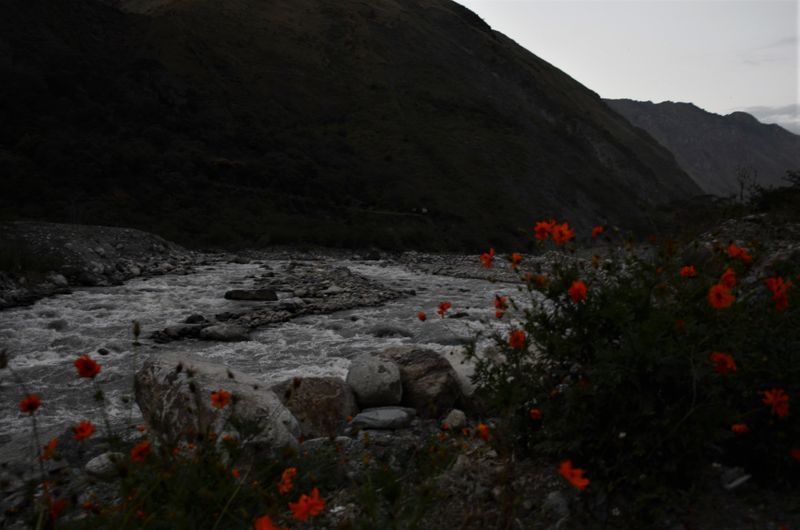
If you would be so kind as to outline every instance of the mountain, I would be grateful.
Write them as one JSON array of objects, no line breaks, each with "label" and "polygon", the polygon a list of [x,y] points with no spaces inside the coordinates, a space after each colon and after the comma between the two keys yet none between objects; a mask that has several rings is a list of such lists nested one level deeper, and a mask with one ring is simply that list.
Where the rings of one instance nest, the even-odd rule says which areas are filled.
[{"label": "mountain", "polygon": [[0,78],[9,81],[0,85],[0,211],[8,218],[133,226],[191,245],[254,245],[310,242],[330,245],[435,248],[467,248],[519,244],[535,219],[552,215],[584,228],[601,221],[644,230],[647,210],[656,203],[687,197],[701,192],[665,148],[609,108],[593,92],[491,28],[476,15],[450,0],[108,0],[4,0],[0,5]]},{"label": "mountain", "polygon": [[737,195],[741,192],[738,177],[746,174],[763,187],[775,187],[787,184],[783,179],[787,171],[800,169],[800,137],[777,125],[760,123],[753,115],[742,112],[735,112],[725,116],[708,112],[690,103],[663,102],[658,104],[625,99],[605,100],[609,106],[646,131],[673,152],[679,163],[705,192],[722,196]]}]

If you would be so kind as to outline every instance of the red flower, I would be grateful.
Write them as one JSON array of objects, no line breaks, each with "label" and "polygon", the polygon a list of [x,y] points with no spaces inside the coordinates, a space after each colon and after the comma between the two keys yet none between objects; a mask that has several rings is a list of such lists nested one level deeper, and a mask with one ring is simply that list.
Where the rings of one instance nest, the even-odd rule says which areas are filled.
[{"label": "red flower", "polygon": [[277,487],[280,494],[285,494],[289,492],[293,489],[293,479],[297,473],[297,469],[293,467],[285,469],[282,473],[281,480]]},{"label": "red flower", "polygon": [[568,291],[568,293],[572,301],[576,304],[586,299],[587,295],[587,286],[582,280],[578,280],[574,281]]},{"label": "red flower", "polygon": [[130,457],[133,462],[144,462],[146,458],[151,452],[151,447],[150,442],[146,440],[141,442],[132,448],[130,452]]},{"label": "red flower", "polygon": [[62,498],[57,500],[50,503],[49,510],[49,516],[52,522],[59,518],[61,512],[64,508],[66,504],[66,500]]},{"label": "red flower", "polygon": [[766,390],[763,392],[764,396],[762,402],[766,405],[771,406],[771,414],[775,415],[781,418],[788,416],[789,412],[789,397],[783,389],[775,388],[776,389]]},{"label": "red flower", "polygon": [[508,302],[507,304],[508,296],[503,296],[495,295],[494,305],[496,310],[495,313],[496,318],[502,318],[508,307]]},{"label": "red flower", "polygon": [[529,415],[532,420],[536,421],[541,420],[542,416],[542,411],[538,408],[534,407],[529,410]]},{"label": "red flower", "polygon": [[721,277],[720,280],[720,284],[730,289],[736,286],[737,282],[737,277],[735,272],[732,268],[728,267]]},{"label": "red flower", "polygon": [[730,307],[735,300],[735,298],[731,293],[729,288],[722,284],[715,284],[710,289],[708,293],[708,301],[711,306],[716,309],[722,309]]},{"label": "red flower", "polygon": [[556,221],[552,219],[547,221],[538,221],[534,227],[534,237],[538,240],[543,241],[547,239],[551,234],[553,230],[556,225]]},{"label": "red flower", "polygon": [[520,330],[515,330],[510,333],[509,337],[508,342],[509,347],[516,350],[520,350],[524,349],[526,340],[526,335],[524,331]]},{"label": "red flower", "polygon": [[77,426],[73,427],[74,437],[75,441],[80,441],[89,438],[96,430],[94,425],[90,421],[86,420],[82,420]]},{"label": "red flower", "polygon": [[566,243],[570,240],[574,238],[574,232],[567,223],[564,223],[559,225],[554,226],[551,233],[553,240],[557,245],[562,245]]},{"label": "red flower", "polygon": [[48,460],[54,456],[56,448],[60,440],[56,437],[50,440],[43,448],[41,456],[40,455],[41,460]]},{"label": "red flower", "polygon": [[738,434],[744,434],[748,433],[750,429],[749,428],[746,424],[741,423],[737,423],[737,424],[732,425],[731,430],[733,433]]},{"label": "red flower", "polygon": [[782,277],[771,277],[766,280],[767,287],[773,294],[772,300],[775,302],[776,311],[782,311],[789,307],[788,291],[793,285],[790,279],[785,281]]},{"label": "red flower", "polygon": [[574,468],[570,460],[566,460],[561,462],[559,469],[559,473],[572,485],[579,490],[585,489],[591,481],[583,476],[585,470],[578,468]]},{"label": "red flower", "polygon": [[286,528],[280,528],[276,526],[268,515],[264,515],[255,520],[254,525],[254,530],[289,530]]},{"label": "red flower", "polygon": [[76,359],[74,363],[80,377],[89,378],[94,378],[101,370],[101,366],[87,355],[83,355]]},{"label": "red flower", "polygon": [[320,496],[318,488],[314,487],[312,490],[310,496],[303,494],[296,503],[289,503],[289,507],[293,514],[294,518],[300,521],[304,521],[311,517],[319,515],[325,507],[325,501]]},{"label": "red flower", "polygon": [[21,412],[25,413],[32,414],[41,406],[41,400],[39,396],[35,394],[29,394],[22,399],[19,405]]},{"label": "red flower", "polygon": [[721,352],[711,352],[709,359],[714,365],[714,371],[720,374],[724,375],[728,373],[737,371],[737,366],[734,359],[730,354]]},{"label": "red flower", "polygon": [[489,252],[485,252],[481,254],[479,259],[484,267],[488,269],[492,268],[492,264],[493,258],[495,254],[494,248],[490,248]]},{"label": "red flower", "polygon": [[686,278],[696,277],[697,273],[696,268],[692,265],[686,265],[688,266],[683,266],[680,270],[680,276]]},{"label": "red flower", "polygon": [[239,469],[236,467],[234,467],[231,471],[231,475],[235,478],[239,478],[241,474]]},{"label": "red flower", "polygon": [[448,301],[442,301],[438,306],[437,313],[441,316],[439,317],[444,318],[445,316],[446,311],[450,309],[453,305]]},{"label": "red flower", "polygon": [[423,322],[426,321],[427,317],[426,313],[423,311],[418,311],[417,314],[417,318],[421,321]]},{"label": "red flower", "polygon": [[789,453],[791,457],[795,459],[796,460],[800,461],[800,448],[792,448]]},{"label": "red flower", "polygon": [[488,440],[490,436],[490,431],[489,426],[483,423],[479,423],[476,427],[476,436],[485,441],[489,441]]},{"label": "red flower", "polygon": [[211,393],[211,400],[213,408],[221,409],[225,408],[229,404],[231,400],[231,393],[226,391],[222,389],[218,389],[220,390]]},{"label": "red flower", "polygon": [[752,256],[744,249],[739,247],[735,244],[731,243],[727,249],[729,257],[736,259],[741,259],[741,261],[748,264],[752,262]]},{"label": "red flower", "polygon": [[604,226],[600,225],[594,226],[591,233],[592,237],[597,237],[602,234],[605,230]]},{"label": "red flower", "polygon": [[515,252],[511,254],[510,258],[511,266],[513,269],[517,269],[523,258],[521,254],[516,252]]}]

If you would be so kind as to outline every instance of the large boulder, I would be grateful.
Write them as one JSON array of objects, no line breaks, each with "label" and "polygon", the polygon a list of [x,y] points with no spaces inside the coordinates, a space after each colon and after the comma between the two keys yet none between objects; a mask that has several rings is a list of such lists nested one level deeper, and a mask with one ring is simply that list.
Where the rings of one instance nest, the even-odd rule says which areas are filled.
[{"label": "large boulder", "polygon": [[337,435],[347,424],[348,418],[357,414],[358,410],[354,393],[343,379],[335,377],[304,377],[286,380],[273,386],[272,389],[278,397],[299,421],[302,436],[306,439]]},{"label": "large boulder", "polygon": [[[166,353],[152,358],[135,374],[135,393],[137,402],[147,423],[156,431],[173,438],[212,429],[216,432],[238,430],[242,437],[250,437],[251,443],[262,444],[271,447],[297,446],[300,429],[298,422],[291,413],[268,387],[250,376],[219,364],[212,363],[187,354]],[[232,393],[231,402],[223,409],[212,408],[211,393],[220,389]]]},{"label": "large boulder", "polygon": [[421,417],[427,417],[438,418],[445,414],[459,402],[462,396],[462,390],[456,373],[448,360],[435,351],[414,347],[398,347],[388,349],[381,353],[381,357],[394,362],[400,369],[403,391],[402,404],[416,409]]},{"label": "large boulder", "polygon": [[346,380],[354,392],[361,407],[373,407],[400,404],[403,390],[401,382],[400,372],[396,364],[388,360],[365,354],[353,360],[350,365]]}]

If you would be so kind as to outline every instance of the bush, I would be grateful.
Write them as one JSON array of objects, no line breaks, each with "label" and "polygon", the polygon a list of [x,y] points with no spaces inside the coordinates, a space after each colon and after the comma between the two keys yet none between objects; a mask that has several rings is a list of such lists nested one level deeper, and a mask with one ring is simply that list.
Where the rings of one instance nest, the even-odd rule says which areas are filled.
[{"label": "bush", "polygon": [[[565,251],[551,271],[530,271],[522,276],[529,304],[507,302],[518,309],[519,320],[494,333],[492,354],[479,356],[473,346],[470,354],[477,364],[474,382],[510,420],[508,437],[517,448],[571,460],[588,471],[594,493],[622,491],[643,517],[654,515],[652,508],[666,505],[663,495],[687,490],[712,461],[744,467],[747,472],[774,483],[796,480],[800,442],[800,425],[792,408],[800,387],[800,324],[796,287],[787,286],[800,270],[797,264],[753,278],[756,264],[748,252],[734,245],[712,250],[702,264],[686,263],[674,242],[643,249],[624,244],[609,248],[606,257],[579,261]],[[789,406],[781,405],[784,392]]]}]

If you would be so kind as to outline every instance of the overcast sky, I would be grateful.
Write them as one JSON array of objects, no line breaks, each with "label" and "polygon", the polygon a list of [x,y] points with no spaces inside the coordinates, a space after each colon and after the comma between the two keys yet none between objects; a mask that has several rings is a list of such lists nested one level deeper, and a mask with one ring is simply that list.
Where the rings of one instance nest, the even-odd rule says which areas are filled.
[{"label": "overcast sky", "polygon": [[737,110],[749,111],[767,123],[778,123],[800,134],[800,109],[798,49],[799,0],[456,0],[475,12],[496,29],[606,98],[627,98],[659,102],[666,100],[691,102],[709,111],[724,114]]}]

